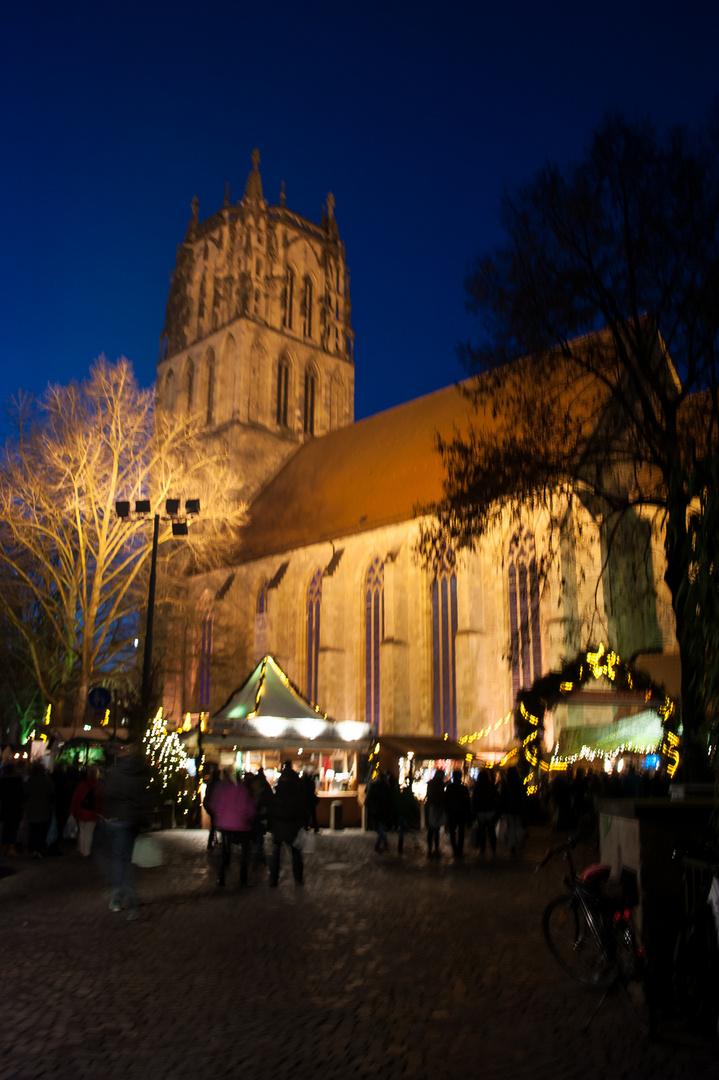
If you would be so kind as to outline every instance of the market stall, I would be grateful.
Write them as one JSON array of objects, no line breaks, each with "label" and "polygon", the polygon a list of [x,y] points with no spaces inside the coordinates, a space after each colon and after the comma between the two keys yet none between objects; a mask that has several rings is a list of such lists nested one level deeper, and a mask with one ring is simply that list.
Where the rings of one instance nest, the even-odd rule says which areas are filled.
[{"label": "market stall", "polygon": [[244,771],[255,771],[262,766],[271,784],[280,769],[282,762],[289,759],[298,772],[309,772],[317,777],[318,819],[320,826],[329,824],[331,802],[340,801],[343,806],[342,818],[345,825],[359,824],[360,812],[357,800],[357,789],[363,764],[376,736],[376,728],[365,722],[332,720],[305,698],[271,656],[266,656],[222,708],[181,735],[189,756]]}]

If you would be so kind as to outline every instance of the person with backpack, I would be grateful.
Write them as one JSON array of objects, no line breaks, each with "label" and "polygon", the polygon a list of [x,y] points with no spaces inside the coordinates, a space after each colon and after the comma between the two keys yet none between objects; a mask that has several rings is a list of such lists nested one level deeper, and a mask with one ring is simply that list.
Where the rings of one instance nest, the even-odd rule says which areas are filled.
[{"label": "person with backpack", "polygon": [[78,825],[77,846],[78,854],[84,857],[89,857],[91,853],[94,831],[101,811],[101,792],[99,780],[99,769],[93,765],[88,771],[87,776],[78,783],[71,798],[69,812],[75,819]]}]

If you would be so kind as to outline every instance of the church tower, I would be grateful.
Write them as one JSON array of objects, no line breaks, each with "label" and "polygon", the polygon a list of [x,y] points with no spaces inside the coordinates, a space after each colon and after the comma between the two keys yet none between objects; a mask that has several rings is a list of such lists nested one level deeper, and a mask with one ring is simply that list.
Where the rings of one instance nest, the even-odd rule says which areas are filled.
[{"label": "church tower", "polygon": [[238,469],[238,495],[249,500],[302,441],[354,422],[354,372],[349,275],[334,213],[334,198],[329,193],[319,225],[292,212],[285,205],[284,183],[278,206],[265,202],[259,169],[260,155],[255,149],[243,197],[231,206],[227,186],[223,208],[201,223],[197,198],[193,200],[191,217],[184,240],[178,248],[161,337],[157,377],[157,409],[200,417],[208,436],[226,439]]}]

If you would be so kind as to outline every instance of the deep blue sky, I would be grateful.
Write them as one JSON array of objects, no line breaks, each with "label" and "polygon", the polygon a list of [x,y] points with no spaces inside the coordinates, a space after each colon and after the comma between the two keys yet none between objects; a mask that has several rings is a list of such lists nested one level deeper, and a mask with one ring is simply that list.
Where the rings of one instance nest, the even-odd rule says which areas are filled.
[{"label": "deep blue sky", "polygon": [[5,218],[0,276],[0,403],[19,388],[38,391],[48,382],[82,378],[97,354],[129,357],[143,386],[153,382],[170,272],[197,194],[203,219],[220,208],[228,180],[232,202],[242,196],[253,147],[259,146],[265,198],[276,203],[284,179],[289,207],[317,221],[330,189],[351,272],[358,418],[450,383],[460,376],[454,344],[471,333],[472,321],[464,310],[463,279],[470,258],[499,242],[497,212],[503,186],[527,179],[549,159],[564,162],[578,156],[605,109],[619,106],[632,118],[650,114],[658,126],[703,118],[718,87],[719,6],[716,1],[610,0],[603,2],[408,3],[326,0],[262,3],[233,0],[116,2],[112,0],[20,0],[4,7],[0,37],[0,191]]}]

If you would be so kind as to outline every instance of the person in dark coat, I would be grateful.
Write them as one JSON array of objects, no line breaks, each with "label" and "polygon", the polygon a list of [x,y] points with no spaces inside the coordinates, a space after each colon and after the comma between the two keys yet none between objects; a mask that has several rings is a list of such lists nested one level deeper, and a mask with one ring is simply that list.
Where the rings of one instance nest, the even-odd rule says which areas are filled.
[{"label": "person in dark coat", "polygon": [[462,781],[462,771],[457,769],[453,771],[451,779],[445,790],[445,806],[452,850],[455,858],[461,858],[463,854],[465,830],[471,818],[471,801],[468,788]]},{"label": "person in dark coat", "polygon": [[300,775],[305,789],[308,809],[308,827],[312,828],[316,834],[319,832],[319,828],[317,818],[317,807],[319,800],[316,791],[317,776],[313,773],[305,771]]},{"label": "person in dark coat", "polygon": [[496,856],[497,843],[496,836],[496,826],[498,802],[498,794],[491,769],[482,768],[479,773],[472,794],[472,813],[477,829],[477,837],[480,855],[484,857],[488,840],[493,857]]},{"label": "person in dark coat", "polygon": [[132,858],[135,839],[146,822],[150,801],[148,787],[150,776],[146,764],[133,748],[126,745],[118,754],[115,764],[108,769],[105,785],[103,804],[103,823],[106,831],[110,860],[110,875],[112,891],[109,906],[111,911],[127,910],[127,920],[138,919],[140,905],[134,881]]},{"label": "person in dark coat", "polygon": [[0,777],[0,816],[2,820],[1,846],[2,854],[6,856],[17,856],[17,835],[23,812],[24,790],[23,782],[12,760],[3,767]]},{"label": "person in dark coat", "polygon": [[387,831],[390,826],[393,815],[393,796],[388,773],[382,772],[377,775],[368,788],[366,803],[367,812],[374,822],[377,834],[374,850],[379,853],[386,851],[388,846],[387,837]]},{"label": "person in dark coat", "polygon": [[445,795],[445,773],[441,770],[436,770],[433,776],[427,784],[426,801],[426,808],[428,857],[440,857],[440,833],[446,822]]},{"label": "person in dark coat", "polygon": [[28,825],[28,839],[29,851],[33,858],[40,859],[45,854],[47,836],[54,810],[55,788],[51,778],[43,764],[37,760],[31,767],[25,786],[25,805],[24,810]]},{"label": "person in dark coat", "polygon": [[278,886],[281,847],[284,842],[291,847],[293,877],[297,885],[303,884],[303,862],[302,853],[296,844],[297,838],[307,819],[307,802],[304,788],[300,777],[292,767],[291,761],[285,761],[269,807],[269,825],[273,840],[273,845],[270,863],[269,885],[273,887]]},{"label": "person in dark coat", "polygon": [[55,813],[57,824],[58,836],[49,849],[49,854],[54,855],[62,854],[60,843],[69,814],[69,809],[73,786],[64,763],[56,763],[51,775],[55,790]]}]

